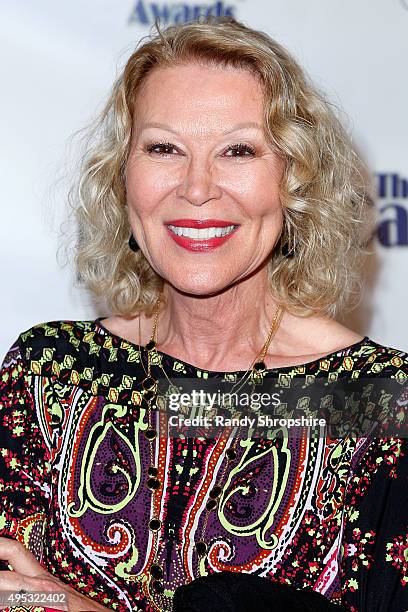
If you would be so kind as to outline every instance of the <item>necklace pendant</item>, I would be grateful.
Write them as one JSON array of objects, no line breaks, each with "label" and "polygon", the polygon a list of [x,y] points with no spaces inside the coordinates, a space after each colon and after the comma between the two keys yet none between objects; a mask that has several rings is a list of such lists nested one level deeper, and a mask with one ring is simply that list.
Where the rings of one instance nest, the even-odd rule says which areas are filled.
[{"label": "necklace pendant", "polygon": [[209,495],[210,498],[215,500],[216,499],[220,496],[222,492],[222,488],[219,486],[214,486],[214,488],[210,490]]},{"label": "necklace pendant", "polygon": [[266,365],[264,361],[259,361],[254,364],[253,368],[258,372],[266,370]]},{"label": "necklace pendant", "polygon": [[154,440],[157,436],[157,432],[155,429],[151,428],[150,428],[143,432],[146,439],[150,441]]},{"label": "necklace pendant", "polygon": [[160,482],[157,478],[149,478],[147,481],[147,487],[151,490],[156,490],[159,488],[161,483]]},{"label": "necklace pendant", "polygon": [[160,520],[161,519],[154,518],[154,517],[150,520],[149,525],[149,529],[152,531],[159,531],[161,528],[162,524]]},{"label": "necklace pendant", "polygon": [[152,583],[152,587],[155,592],[159,593],[163,593],[164,591],[164,587],[162,583],[158,580],[154,580]]},{"label": "necklace pendant", "polygon": [[144,390],[149,391],[153,391],[151,390],[155,389],[157,382],[153,377],[149,376],[147,376],[142,382],[142,386]]},{"label": "necklace pendant", "polygon": [[142,397],[142,400],[149,403],[155,396],[155,394],[153,390],[149,389],[150,390],[145,391]]},{"label": "necklace pendant", "polygon": [[210,511],[215,509],[217,505],[217,501],[214,499],[209,499],[206,504],[206,508],[209,512]]},{"label": "necklace pendant", "polygon": [[236,459],[237,455],[236,451],[232,448],[228,448],[226,451],[226,456],[228,460],[229,461],[233,461]]},{"label": "necklace pendant", "polygon": [[196,541],[195,547],[198,555],[201,557],[205,556],[207,552],[207,544],[203,541],[198,541],[197,543]]},{"label": "necklace pendant", "polygon": [[163,569],[157,564],[152,564],[149,571],[151,575],[154,579],[159,579],[163,578],[164,572],[163,574]]}]

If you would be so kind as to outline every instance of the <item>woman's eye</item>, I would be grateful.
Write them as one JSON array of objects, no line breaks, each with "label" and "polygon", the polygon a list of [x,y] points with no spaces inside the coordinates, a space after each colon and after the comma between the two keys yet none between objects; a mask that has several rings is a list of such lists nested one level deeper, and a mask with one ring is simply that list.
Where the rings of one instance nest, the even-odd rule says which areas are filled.
[{"label": "woman's eye", "polygon": [[228,152],[231,151],[235,154],[229,155],[227,154],[228,157],[243,157],[254,156],[255,152],[255,149],[251,146],[246,144],[240,143],[235,145],[231,145],[227,150]]},{"label": "woman's eye", "polygon": [[[226,157],[251,157],[255,155],[255,150],[252,146],[242,143],[237,143],[239,144],[232,145],[228,147],[225,153]],[[172,155],[176,150],[175,146],[168,142],[159,142],[150,144],[146,148],[147,153],[156,153],[160,155]]]},{"label": "woman's eye", "polygon": [[161,142],[160,143],[156,143],[149,145],[145,148],[148,153],[157,153],[161,155],[166,155],[171,154],[171,152],[176,149],[175,148],[171,143],[167,143]]}]

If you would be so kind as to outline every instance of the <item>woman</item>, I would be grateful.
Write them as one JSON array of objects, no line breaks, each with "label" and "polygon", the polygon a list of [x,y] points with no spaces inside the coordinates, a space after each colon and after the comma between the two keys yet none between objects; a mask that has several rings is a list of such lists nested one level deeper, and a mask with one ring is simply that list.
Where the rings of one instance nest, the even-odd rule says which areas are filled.
[{"label": "woman", "polygon": [[408,371],[407,354],[359,335],[333,319],[357,291],[367,209],[356,157],[345,133],[324,98],[315,91],[291,56],[272,39],[230,18],[210,19],[167,28],[139,46],[127,63],[97,124],[95,145],[86,155],[73,207],[78,223],[76,262],[79,277],[96,296],[105,298],[113,315],[93,321],[54,321],[38,324],[21,334],[4,360],[2,375],[2,419],[0,555],[14,570],[3,573],[0,589],[48,590],[67,594],[72,609],[167,610],[175,609],[201,610],[205,604],[224,610],[405,610],[408,605],[405,550],[407,493],[406,440],[393,433],[387,437],[331,435],[324,429],[295,436],[282,425],[258,438],[232,425],[216,430],[195,429],[193,437],[180,423],[171,434],[158,384],[222,383],[238,389],[245,383],[269,383],[282,393],[305,384],[360,379],[398,381],[399,392],[386,398],[403,423],[401,388]]}]

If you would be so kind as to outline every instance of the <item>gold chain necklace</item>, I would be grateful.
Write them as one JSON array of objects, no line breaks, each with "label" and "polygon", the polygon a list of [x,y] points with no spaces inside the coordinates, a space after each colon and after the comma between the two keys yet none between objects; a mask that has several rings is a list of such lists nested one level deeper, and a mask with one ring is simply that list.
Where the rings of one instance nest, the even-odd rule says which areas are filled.
[{"label": "gold chain necklace", "polygon": [[[264,359],[269,347],[271,341],[280,323],[283,313],[283,308],[279,305],[278,305],[273,316],[267,338],[258,355],[244,374],[240,382],[244,382],[246,378],[250,375],[252,370],[260,372],[266,369]],[[159,296],[156,301],[154,312],[154,319],[151,336],[149,341],[145,347],[148,351],[156,348],[157,342],[157,333],[159,309],[161,299]],[[170,382],[164,369],[161,368],[167,379]],[[231,390],[232,391],[238,383],[236,383]],[[148,374],[145,369],[146,374]]]},{"label": "gold chain necklace", "polygon": [[[158,382],[152,375],[151,369],[153,355],[157,353],[157,333],[159,309],[161,298],[157,297],[154,312],[154,320],[150,339],[145,346],[147,354],[147,372],[141,358],[141,363],[145,371],[146,375],[142,382],[143,393],[142,404],[146,411],[148,427],[144,430],[144,435],[149,443],[149,450],[150,464],[148,468],[146,485],[152,492],[152,505],[156,508],[160,507],[155,498],[163,484],[158,478],[159,469],[155,464],[155,455],[154,442],[158,435],[157,425],[153,423],[153,413],[159,420],[157,398]],[[212,488],[209,492],[205,508],[205,515],[200,537],[194,545],[199,559],[205,556],[207,551],[207,546],[204,540],[208,519],[211,512],[217,507],[218,501],[223,492],[223,481],[228,469],[228,465],[236,459],[237,455],[236,447],[239,439],[235,427],[233,431],[234,441],[229,447],[224,449],[226,461],[217,483]],[[153,547],[155,551],[153,561],[148,570],[151,577],[149,584],[156,593],[161,594],[165,590],[161,580],[164,575],[163,569],[156,561],[159,550],[159,533],[162,527],[162,522],[159,517],[152,514],[149,523],[149,528],[153,535]],[[233,390],[239,382],[242,386],[245,382],[254,372],[258,374],[266,370],[264,359],[272,339],[280,323],[283,313],[283,308],[278,304],[273,317],[267,338],[258,355],[244,374],[241,380],[234,384]],[[226,446],[225,440],[231,436],[231,431],[227,437],[221,436],[222,444]],[[168,381],[172,384],[162,366],[160,366]],[[160,359],[155,360],[160,363]]]}]

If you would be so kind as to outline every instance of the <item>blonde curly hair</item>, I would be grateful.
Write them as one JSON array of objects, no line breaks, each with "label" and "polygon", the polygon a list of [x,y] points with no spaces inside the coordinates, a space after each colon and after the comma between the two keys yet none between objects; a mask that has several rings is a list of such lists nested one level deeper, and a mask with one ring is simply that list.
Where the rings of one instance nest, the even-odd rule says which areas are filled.
[{"label": "blonde curly hair", "polygon": [[282,234],[270,257],[267,269],[274,297],[289,311],[302,317],[312,314],[334,315],[359,293],[361,264],[365,250],[362,238],[362,225],[367,222],[366,206],[369,202],[364,184],[360,160],[347,133],[332,106],[311,84],[298,64],[284,48],[265,33],[252,29],[230,17],[208,17],[197,21],[167,27],[143,39],[128,60],[103,109],[90,129],[77,183],[71,189],[69,199],[76,223],[75,265],[78,282],[85,285],[93,295],[104,300],[112,313],[130,317],[143,310],[150,314],[164,283],[152,268],[141,251],[133,252],[127,243],[131,232],[126,205],[125,168],[130,149],[135,100],[142,83],[151,70],[158,66],[172,66],[192,62],[228,65],[251,71],[260,81],[264,92],[264,129],[270,145],[286,162],[280,189],[284,220]]}]

